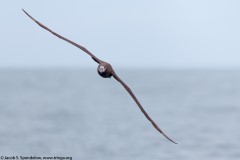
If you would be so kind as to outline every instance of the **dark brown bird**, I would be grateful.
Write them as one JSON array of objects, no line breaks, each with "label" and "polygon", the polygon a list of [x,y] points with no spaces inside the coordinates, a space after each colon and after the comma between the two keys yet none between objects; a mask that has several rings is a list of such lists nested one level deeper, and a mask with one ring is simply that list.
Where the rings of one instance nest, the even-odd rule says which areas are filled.
[{"label": "dark brown bird", "polygon": [[97,70],[100,76],[104,78],[111,78],[112,76],[119,82],[120,82],[127,91],[129,93],[136,103],[145,116],[160,133],[169,140],[174,143],[177,144],[176,142],[175,142],[166,135],[149,116],[141,105],[140,103],[131,90],[117,75],[110,64],[99,59],[95,56],[92,53],[82,46],[62,36],[51,30],[41,23],[36,20],[31,16],[23,9],[22,9],[28,17],[32,19],[35,22],[41,27],[46,30],[50,32],[54,35],[63,40],[75,46],[85,52],[92,57],[93,60],[99,64]]}]

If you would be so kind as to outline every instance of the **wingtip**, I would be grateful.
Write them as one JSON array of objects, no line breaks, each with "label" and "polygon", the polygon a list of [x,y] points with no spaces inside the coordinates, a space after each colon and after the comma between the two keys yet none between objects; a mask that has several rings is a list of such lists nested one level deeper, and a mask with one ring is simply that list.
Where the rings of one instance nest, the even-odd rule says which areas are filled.
[{"label": "wingtip", "polygon": [[31,19],[37,23],[38,23],[28,12],[23,9],[22,9],[25,14]]},{"label": "wingtip", "polygon": [[178,144],[178,143],[174,141],[170,141],[174,143],[174,144]]},{"label": "wingtip", "polygon": [[172,143],[177,144],[178,144],[178,143],[169,138],[168,141],[169,139]]},{"label": "wingtip", "polygon": [[22,10],[25,14],[29,16],[29,15],[22,7]]},{"label": "wingtip", "polygon": [[161,132],[162,135],[170,141],[175,144],[179,144],[178,143],[174,141],[165,134],[166,133]]},{"label": "wingtip", "polygon": [[165,135],[164,135],[168,140],[175,144],[179,144],[178,143],[174,141]]}]

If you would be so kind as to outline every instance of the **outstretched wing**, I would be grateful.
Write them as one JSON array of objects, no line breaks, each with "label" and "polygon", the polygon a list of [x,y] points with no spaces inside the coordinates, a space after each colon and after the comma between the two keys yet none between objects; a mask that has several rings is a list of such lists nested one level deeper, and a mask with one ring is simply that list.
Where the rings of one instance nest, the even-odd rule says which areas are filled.
[{"label": "outstretched wing", "polygon": [[99,63],[102,61],[99,59],[95,56],[89,51],[87,49],[80,45],[66,38],[51,30],[49,28],[42,24],[38,21],[36,20],[23,9],[22,9],[25,14],[36,23],[41,27],[46,30],[50,32],[54,35],[63,40],[75,46],[85,52],[92,57],[92,58],[95,62]]},{"label": "outstretched wing", "polygon": [[123,86],[131,96],[134,100],[147,119],[151,122],[154,127],[165,137],[172,142],[176,144],[178,143],[175,142],[166,135],[157,125],[151,118],[144,109],[141,105],[140,103],[131,90],[116,74],[113,70],[113,74],[112,72],[114,78],[123,85]]}]

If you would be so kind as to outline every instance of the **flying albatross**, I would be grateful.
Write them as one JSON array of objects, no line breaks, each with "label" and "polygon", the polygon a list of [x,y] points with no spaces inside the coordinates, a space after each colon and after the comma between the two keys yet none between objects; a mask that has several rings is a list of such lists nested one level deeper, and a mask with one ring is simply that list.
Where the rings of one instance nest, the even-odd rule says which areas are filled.
[{"label": "flying albatross", "polygon": [[36,20],[23,9],[22,9],[25,14],[36,23],[41,27],[46,30],[50,32],[54,35],[63,40],[71,44],[80,49],[89,55],[95,62],[99,64],[97,70],[98,73],[101,77],[106,78],[111,78],[112,75],[116,80],[122,84],[122,85],[127,91],[131,96],[138,106],[145,116],[152,124],[155,128],[157,130],[166,138],[170,141],[176,144],[178,144],[177,143],[168,137],[158,126],[151,118],[146,112],[136,97],[132,91],[117,75],[110,64],[101,60],[94,55],[92,53],[82,46],[64,37],[53,31],[38,21]]}]

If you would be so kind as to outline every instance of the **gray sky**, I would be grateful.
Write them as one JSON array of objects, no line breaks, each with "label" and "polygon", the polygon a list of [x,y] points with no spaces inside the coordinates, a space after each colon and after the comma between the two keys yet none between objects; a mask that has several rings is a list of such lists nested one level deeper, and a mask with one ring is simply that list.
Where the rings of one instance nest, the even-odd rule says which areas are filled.
[{"label": "gray sky", "polygon": [[0,15],[1,21],[0,40],[1,44],[0,53],[0,67],[27,67],[31,68],[38,67],[76,67],[81,68],[97,66],[88,55],[71,45],[57,38],[34,23],[22,12],[22,8],[29,12],[32,16],[53,30],[74,41],[84,46],[99,58],[105,61],[110,62],[113,66],[121,68],[228,68],[240,68],[240,0],[135,0],[123,0],[119,1],[105,0],[100,1],[96,0],[90,0],[86,1],[78,0],[70,0],[66,1],[52,0],[31,1],[23,0],[19,1],[8,0],[0,2]]}]

